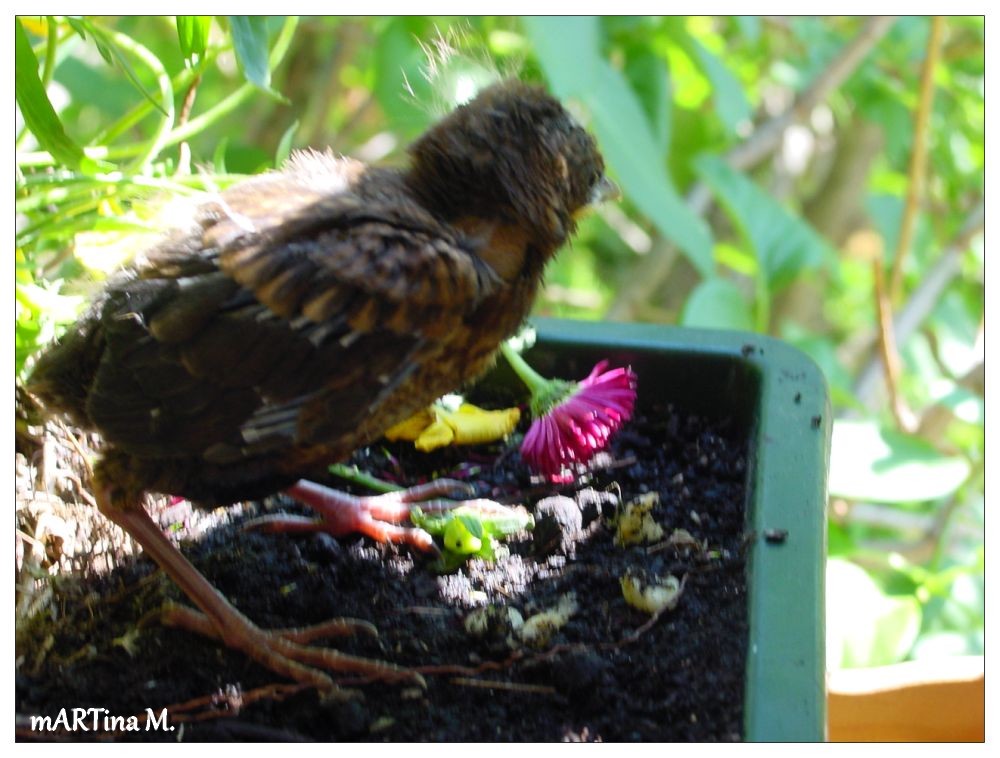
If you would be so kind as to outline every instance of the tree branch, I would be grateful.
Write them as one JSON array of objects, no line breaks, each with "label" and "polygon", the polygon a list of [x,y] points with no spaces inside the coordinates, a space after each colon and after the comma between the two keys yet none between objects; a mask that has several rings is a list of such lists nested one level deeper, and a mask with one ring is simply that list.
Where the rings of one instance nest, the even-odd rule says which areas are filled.
[{"label": "tree branch", "polygon": [[[728,152],[724,158],[730,166],[739,170],[747,169],[766,157],[776,149],[788,127],[808,116],[814,107],[824,100],[852,74],[875,45],[890,29],[896,18],[875,16],[869,18],[859,33],[795,100],[788,109],[760,126],[742,143]],[[626,320],[661,287],[669,274],[677,256],[676,247],[660,237],[647,254],[636,266],[609,310],[607,317],[613,320]],[[696,215],[704,215],[711,205],[712,195],[707,183],[697,182],[686,196],[686,204]]]},{"label": "tree branch", "polygon": [[885,369],[884,373],[885,383],[890,399],[890,405],[898,430],[905,432],[912,432],[916,420],[906,405],[899,391],[900,361],[893,327],[892,310],[886,283],[882,260],[877,256],[872,262],[874,277],[874,291],[877,315],[879,352]]},{"label": "tree branch", "polygon": [[943,17],[935,16],[932,21],[921,77],[918,103],[914,119],[913,143],[908,173],[908,185],[895,255],[893,259],[889,284],[890,302],[896,303],[899,299],[902,284],[903,263],[910,249],[920,200],[923,193],[927,151],[927,132],[930,113],[934,97],[934,73],[940,53],[944,22]]},{"label": "tree branch", "polygon": [[[893,320],[893,331],[898,344],[904,345],[938,302],[943,292],[960,272],[961,257],[973,237],[985,227],[985,202],[979,202],[969,216],[956,237],[922,279],[919,286]],[[855,392],[860,402],[871,409],[874,405],[879,381],[883,371],[881,357],[876,354],[859,374],[855,386]]]}]

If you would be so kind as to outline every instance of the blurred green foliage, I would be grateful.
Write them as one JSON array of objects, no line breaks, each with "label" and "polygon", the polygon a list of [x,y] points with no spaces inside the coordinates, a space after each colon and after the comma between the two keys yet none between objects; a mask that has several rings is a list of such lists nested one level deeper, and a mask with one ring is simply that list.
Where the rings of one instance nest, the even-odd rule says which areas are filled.
[{"label": "blurred green foliage", "polygon": [[[487,82],[508,74],[546,83],[594,132],[626,199],[583,220],[571,248],[553,262],[537,312],[579,318],[619,318],[770,332],[810,353],[827,375],[837,416],[831,472],[829,626],[831,666],[872,665],[918,656],[983,652],[984,395],[983,364],[984,23],[981,17],[944,18],[937,43],[926,17],[905,17],[877,28],[876,19],[744,17],[502,18],[23,17],[15,22],[17,104],[16,372],[23,377],[34,354],[72,321],[95,282],[151,238],[170,216],[164,199],[225,187],[242,176],[278,166],[293,147],[324,146],[370,161],[404,161],[407,141]],[[901,288],[883,297],[897,319],[899,413],[892,414],[879,361],[875,265],[890,274],[911,189],[917,221],[901,269]],[[921,71],[931,45],[938,49],[928,118],[919,126]],[[927,148],[925,176],[913,176],[910,157],[917,146]],[[833,87],[819,89],[832,73],[840,75]],[[844,52],[862,49],[845,67]]]}]

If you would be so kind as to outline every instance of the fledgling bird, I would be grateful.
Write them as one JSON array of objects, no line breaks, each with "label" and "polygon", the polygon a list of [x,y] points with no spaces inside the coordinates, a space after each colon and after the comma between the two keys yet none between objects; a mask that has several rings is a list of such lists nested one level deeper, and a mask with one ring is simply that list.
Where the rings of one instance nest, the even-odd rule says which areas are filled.
[{"label": "fledgling bird", "polygon": [[105,444],[95,472],[99,509],[133,536],[202,611],[177,610],[177,621],[219,638],[284,676],[329,690],[333,682],[319,667],[390,679],[408,674],[397,667],[303,644],[323,630],[296,634],[261,630],[233,607],[166,539],[141,506],[144,491],[181,495],[199,504],[224,505],[285,490],[311,505],[322,517],[313,527],[339,535],[353,531],[428,548],[427,534],[400,526],[412,501],[451,493],[455,483],[439,482],[392,496],[357,498],[300,480],[379,438],[385,430],[487,370],[501,341],[517,330],[531,307],[546,264],[573,231],[577,212],[614,192],[594,140],[555,100],[539,88],[510,80],[492,86],[433,126],[410,147],[408,169],[382,168],[314,152],[296,153],[282,170],[249,179],[201,202],[186,227],[171,232],[110,280],[82,317],[36,364],[29,387],[51,410],[65,412],[80,426],[100,432]]}]

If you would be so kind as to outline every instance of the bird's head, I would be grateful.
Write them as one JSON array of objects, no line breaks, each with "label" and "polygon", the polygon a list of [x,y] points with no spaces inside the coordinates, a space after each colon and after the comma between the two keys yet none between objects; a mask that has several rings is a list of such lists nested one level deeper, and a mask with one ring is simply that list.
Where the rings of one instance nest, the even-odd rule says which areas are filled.
[{"label": "bird's head", "polygon": [[573,230],[575,218],[586,206],[617,195],[617,187],[605,176],[603,159],[592,136],[552,97],[542,89],[513,80],[492,85],[444,118],[410,146],[413,161],[409,183],[434,209],[450,219],[468,216],[527,225],[535,242],[542,248],[553,252]]}]

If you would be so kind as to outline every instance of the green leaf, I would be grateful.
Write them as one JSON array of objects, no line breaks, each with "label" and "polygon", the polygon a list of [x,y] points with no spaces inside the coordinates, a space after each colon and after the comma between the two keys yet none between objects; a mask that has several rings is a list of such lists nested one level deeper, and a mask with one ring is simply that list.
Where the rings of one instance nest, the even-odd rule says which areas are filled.
[{"label": "green leaf", "polygon": [[741,35],[750,42],[755,42],[761,37],[761,22],[759,17],[755,16],[745,16],[739,15],[733,17]]},{"label": "green leaf", "polygon": [[831,558],[827,563],[827,664],[830,669],[884,665],[894,663],[904,659],[912,648],[920,629],[922,615],[920,603],[912,596],[887,595],[862,568],[846,560]]},{"label": "green leaf", "polygon": [[483,523],[477,515],[469,514],[461,514],[456,517],[463,525],[466,530],[474,537],[481,539],[484,535]]},{"label": "green leaf", "polygon": [[936,357],[949,372],[956,375],[963,375],[982,358],[977,346],[978,334],[983,311],[983,304],[978,294],[973,302],[969,302],[956,287],[945,293],[935,307],[929,320],[928,327],[934,336],[936,348]]},{"label": "green leaf", "polygon": [[532,17],[524,20],[545,73],[556,94],[562,99],[577,98],[588,107],[592,116],[592,126],[606,160],[621,183],[625,196],[654,223],[661,234],[679,246],[704,277],[711,276],[714,270],[709,229],[705,223],[687,207],[676,191],[665,168],[665,158],[638,99],[622,74],[599,56],[599,28],[595,19],[587,17],[556,18]]},{"label": "green leaf", "polygon": [[[92,33],[88,35],[92,30],[89,24],[86,20],[81,18],[67,17],[66,21],[82,39],[87,40],[89,36],[93,37]],[[101,56],[107,64],[114,66],[114,59],[108,47],[99,39],[94,39],[95,46]]]},{"label": "green leaf", "polygon": [[297,119],[283,134],[280,140],[276,151],[275,160],[275,167],[280,168],[288,158],[291,148],[294,135],[299,126],[299,122]]},{"label": "green leaf", "polygon": [[392,127],[402,135],[411,137],[420,133],[430,124],[430,113],[419,104],[434,101],[431,86],[421,71],[425,61],[424,55],[420,49],[408,18],[392,18],[377,35],[374,62],[374,80],[373,93]]},{"label": "green leaf", "polygon": [[56,322],[66,323],[75,319],[84,300],[82,296],[60,294],[57,290],[58,282],[43,287],[32,283],[15,283],[15,299],[18,304],[28,309],[33,313],[40,314]]},{"label": "green leaf", "polygon": [[924,440],[880,427],[876,422],[867,420],[838,420],[834,422],[829,484],[830,494],[848,499],[881,502],[920,502],[945,497],[956,491],[970,475],[970,465],[964,457],[944,455]]},{"label": "green leaf", "polygon": [[68,136],[45,91],[38,73],[38,62],[22,24],[15,19],[15,96],[26,125],[43,149],[47,151],[59,162],[73,169],[94,171],[94,163],[86,158],[82,148]]},{"label": "green leaf", "polygon": [[985,424],[985,406],[984,399],[972,391],[958,385],[952,385],[952,389],[941,397],[937,398],[936,402],[949,410],[959,419],[967,423],[981,426]]},{"label": "green leaf", "polygon": [[713,89],[713,97],[718,115],[730,134],[737,134],[741,126],[749,122],[751,118],[751,107],[740,83],[720,59],[696,39],[687,34],[676,36],[678,42],[709,80]]},{"label": "green leaf", "polygon": [[229,16],[231,34],[238,64],[246,79],[263,91],[283,101],[282,95],[270,87],[269,43],[267,26],[268,18],[260,16]]},{"label": "green leaf", "polygon": [[622,75],[604,61],[599,61],[591,88],[584,99],[593,114],[593,126],[603,153],[619,179],[629,200],[652,220],[661,234],[679,246],[703,276],[709,277],[713,274],[712,241],[707,225],[681,199],[668,176],[662,158],[657,149],[656,141],[634,94],[627,85]]},{"label": "green leaf", "polygon": [[625,66],[624,73],[640,101],[647,118],[661,154],[665,154],[670,144],[672,105],[671,84],[667,67],[660,57],[645,47],[636,46],[634,50],[630,51]]},{"label": "green leaf", "polygon": [[211,23],[211,16],[177,16],[176,21],[179,45],[186,62],[193,65],[203,58],[207,45]]},{"label": "green leaf", "polygon": [[229,139],[225,135],[219,139],[213,152],[212,164],[214,173],[223,174],[227,173],[226,160],[226,155]]},{"label": "green leaf", "polygon": [[691,294],[685,304],[681,320],[683,326],[724,329],[753,330],[753,318],[749,305],[740,289],[731,281],[718,277],[702,281]]},{"label": "green leaf", "polygon": [[523,23],[532,41],[543,70],[554,92],[560,97],[581,96],[586,90],[586,84],[595,78],[597,65],[601,61],[600,46],[600,24],[598,18],[591,16],[572,16],[564,17],[542,16],[523,17]]},{"label": "green leaf", "polygon": [[741,173],[731,168],[719,156],[704,154],[695,159],[694,164],[697,172],[713,191],[728,214],[741,230],[754,250],[769,288],[774,291],[784,286],[803,270],[817,268],[825,261],[833,259],[833,254],[826,242],[804,221],[790,212]]},{"label": "green leaf", "polygon": [[121,71],[135,88],[164,116],[168,115],[163,106],[145,86],[136,74],[129,61],[107,31],[86,19],[79,18],[74,20],[66,19],[79,35],[86,39],[88,33],[101,55],[108,64]]}]

